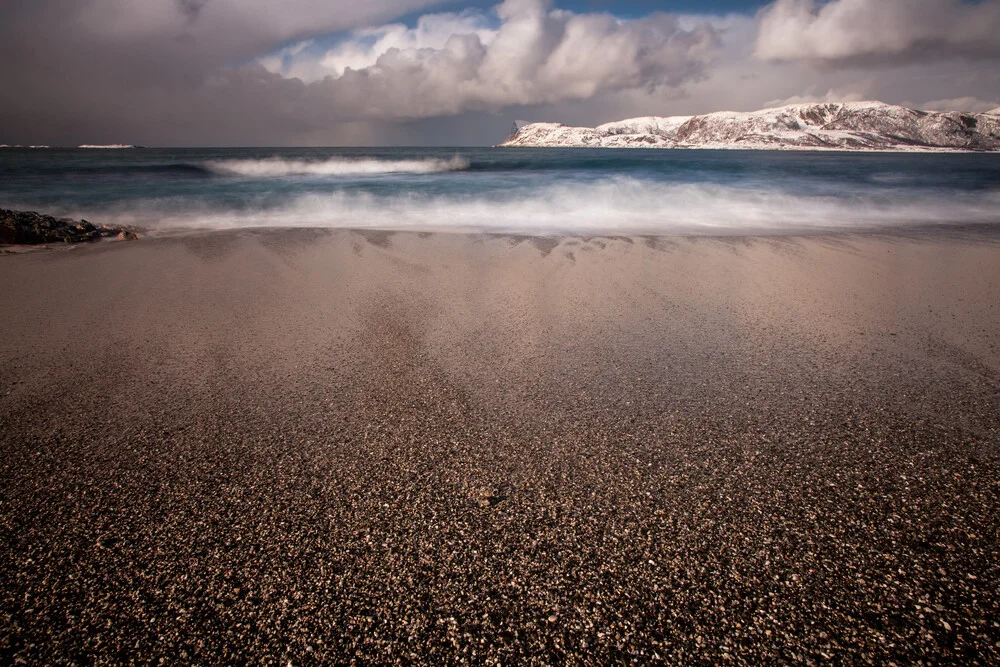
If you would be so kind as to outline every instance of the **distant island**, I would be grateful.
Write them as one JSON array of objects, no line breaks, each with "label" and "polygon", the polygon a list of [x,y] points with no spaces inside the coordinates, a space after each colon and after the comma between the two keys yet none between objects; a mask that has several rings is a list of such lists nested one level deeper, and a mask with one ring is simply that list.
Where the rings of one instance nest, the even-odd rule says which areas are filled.
[{"label": "distant island", "polygon": [[[83,144],[75,147],[78,149],[126,149],[145,148],[142,146],[127,144],[109,144],[105,145],[93,144]],[[0,149],[21,149],[25,148],[36,149],[64,149],[68,147],[44,145],[19,145],[0,144]]]},{"label": "distant island", "polygon": [[568,127],[558,123],[530,123],[521,127],[499,146],[526,147],[660,148],[780,150],[930,151],[1000,151],[1000,107],[985,113],[948,112],[930,112],[877,102],[797,104],[751,112],[719,112],[696,116],[644,117],[608,123],[594,128]]}]

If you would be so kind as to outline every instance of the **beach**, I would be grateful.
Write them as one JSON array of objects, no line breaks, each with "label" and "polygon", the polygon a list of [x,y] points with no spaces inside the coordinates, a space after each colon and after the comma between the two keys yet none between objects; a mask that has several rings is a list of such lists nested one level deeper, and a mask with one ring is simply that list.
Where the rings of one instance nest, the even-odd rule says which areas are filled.
[{"label": "beach", "polygon": [[317,664],[702,663],[998,663],[1000,657],[1000,236],[991,227],[946,227],[843,234],[559,237],[302,229],[265,229],[175,234],[0,257],[0,634],[2,663],[112,662]]}]

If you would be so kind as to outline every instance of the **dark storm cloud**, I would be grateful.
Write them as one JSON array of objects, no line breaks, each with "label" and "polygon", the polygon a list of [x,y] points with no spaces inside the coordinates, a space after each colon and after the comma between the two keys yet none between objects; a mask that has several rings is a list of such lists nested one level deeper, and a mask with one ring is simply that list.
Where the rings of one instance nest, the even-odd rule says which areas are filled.
[{"label": "dark storm cloud", "polygon": [[189,22],[194,22],[200,14],[203,7],[207,4],[208,0],[177,0],[180,9]]},{"label": "dark storm cloud", "polygon": [[[254,66],[240,73],[241,64],[287,41],[369,25],[433,4],[436,0],[383,0],[365,3],[318,0],[290,0],[280,3],[261,0],[226,0],[170,2],[135,2],[131,0],[47,0],[0,3],[0,143],[74,143],[88,141],[128,141],[148,143],[223,142],[255,143],[259,136],[277,142],[288,133],[272,125],[276,118],[288,120],[290,104],[279,97],[297,85],[262,73]],[[309,125],[309,114],[290,125]]]}]

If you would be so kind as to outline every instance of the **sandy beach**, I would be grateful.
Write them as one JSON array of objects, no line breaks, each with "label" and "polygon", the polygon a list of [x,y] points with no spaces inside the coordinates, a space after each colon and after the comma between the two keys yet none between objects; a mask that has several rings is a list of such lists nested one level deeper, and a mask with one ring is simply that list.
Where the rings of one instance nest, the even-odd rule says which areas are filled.
[{"label": "sandy beach", "polygon": [[0,663],[119,663],[407,664],[810,663],[1000,663],[1000,236],[983,228],[795,237],[557,238],[307,230],[245,230],[102,243],[0,257]]}]

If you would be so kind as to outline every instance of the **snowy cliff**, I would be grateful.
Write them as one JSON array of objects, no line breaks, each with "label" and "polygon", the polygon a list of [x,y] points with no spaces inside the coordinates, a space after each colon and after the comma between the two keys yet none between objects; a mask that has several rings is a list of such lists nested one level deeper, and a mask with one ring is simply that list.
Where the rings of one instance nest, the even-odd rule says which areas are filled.
[{"label": "snowy cliff", "polygon": [[962,150],[985,151],[1000,150],[1000,108],[981,114],[958,112],[928,112],[876,102],[837,104],[802,104],[751,112],[719,112],[696,116],[638,118],[609,123],[594,128],[566,127],[557,123],[532,123],[525,126],[500,146],[561,147],[624,147],[803,150]]}]

